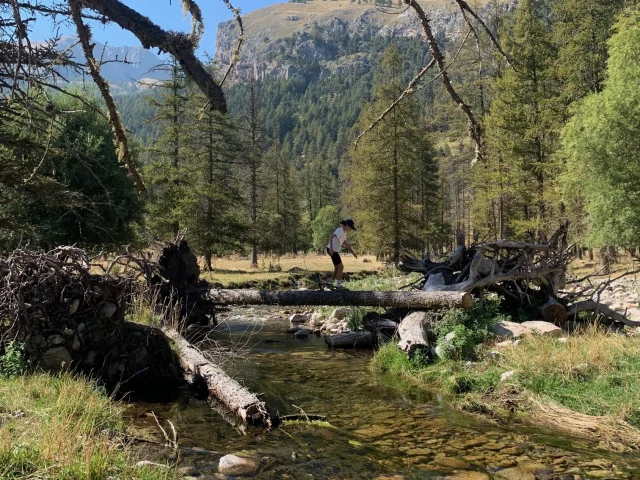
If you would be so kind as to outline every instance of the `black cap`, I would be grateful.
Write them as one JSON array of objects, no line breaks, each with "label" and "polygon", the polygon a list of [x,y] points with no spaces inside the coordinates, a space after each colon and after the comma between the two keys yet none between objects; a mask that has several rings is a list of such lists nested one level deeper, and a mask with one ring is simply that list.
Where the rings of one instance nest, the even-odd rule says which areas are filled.
[{"label": "black cap", "polygon": [[353,230],[354,230],[355,232],[356,228],[352,219],[347,219],[343,221],[342,220],[342,225],[348,226]]}]

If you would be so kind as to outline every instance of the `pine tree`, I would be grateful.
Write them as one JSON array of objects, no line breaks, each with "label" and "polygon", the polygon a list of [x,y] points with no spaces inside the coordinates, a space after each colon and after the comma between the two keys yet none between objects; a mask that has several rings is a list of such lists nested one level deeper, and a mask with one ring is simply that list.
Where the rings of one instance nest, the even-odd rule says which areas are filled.
[{"label": "pine tree", "polygon": [[184,74],[175,59],[168,67],[171,78],[161,84],[162,93],[158,96],[152,96],[147,99],[156,110],[150,122],[156,123],[160,133],[157,139],[146,150],[151,160],[145,169],[145,176],[150,191],[147,206],[147,225],[154,235],[165,240],[171,240],[176,237],[181,227],[179,219],[180,213],[178,206],[182,198],[184,177],[185,144],[188,133],[187,105],[188,99]]},{"label": "pine tree", "polygon": [[179,207],[179,221],[187,233],[187,237],[195,249],[204,256],[207,268],[212,269],[212,255],[237,250],[245,235],[243,199],[240,193],[237,177],[241,167],[240,163],[244,153],[244,146],[237,135],[240,129],[235,120],[217,111],[202,107],[206,102],[206,97],[194,91],[190,93],[189,116],[189,133],[185,147],[187,155],[182,175],[181,188],[182,192]]},{"label": "pine tree", "polygon": [[500,228],[507,235],[544,235],[555,226],[554,217],[557,213],[558,202],[554,195],[557,170],[552,155],[557,147],[557,137],[555,130],[561,112],[558,103],[558,82],[553,71],[553,60],[556,55],[556,48],[552,42],[545,2],[541,0],[524,0],[518,5],[503,42],[503,48],[513,60],[514,67],[506,70],[503,77],[496,81],[494,87],[496,92],[486,123],[489,164],[484,167],[489,171],[486,179],[497,185],[488,200],[499,202],[502,225],[506,222],[509,228]]},{"label": "pine tree", "polygon": [[[358,235],[360,247],[380,255],[389,255],[395,262],[399,261],[401,251],[413,248],[418,244],[416,240],[429,229],[419,221],[427,216],[421,213],[428,204],[427,193],[420,195],[422,189],[434,189],[436,169],[431,152],[431,148],[421,124],[416,101],[410,98],[396,107],[385,119],[362,139],[358,149],[352,153],[346,172],[345,198],[347,210],[361,226]],[[378,78],[374,90],[374,101],[365,107],[357,128],[361,130],[365,128],[400,95],[404,86],[400,78],[400,69],[402,65],[397,48],[391,46],[384,52],[383,61],[385,73]],[[431,191],[431,198],[437,194]]]}]

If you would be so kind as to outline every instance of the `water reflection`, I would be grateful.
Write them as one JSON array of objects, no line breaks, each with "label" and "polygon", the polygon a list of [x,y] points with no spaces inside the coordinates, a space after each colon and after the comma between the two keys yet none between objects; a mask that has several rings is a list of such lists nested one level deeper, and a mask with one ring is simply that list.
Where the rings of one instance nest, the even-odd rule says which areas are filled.
[{"label": "water reflection", "polygon": [[328,416],[329,425],[288,424],[268,434],[254,430],[244,437],[218,413],[204,403],[188,395],[172,405],[139,405],[132,409],[133,422],[141,435],[158,438],[159,429],[148,412],[154,411],[159,418],[172,420],[178,429],[182,464],[193,466],[191,473],[214,479],[219,456],[229,453],[243,453],[262,459],[257,478],[392,478],[421,479],[444,478],[473,479],[506,478],[519,479],[640,478],[640,459],[596,450],[593,443],[563,437],[537,429],[494,424],[450,410],[446,398],[434,392],[426,392],[396,378],[371,373],[367,367],[371,352],[328,350],[322,338],[296,339],[286,333],[286,321],[269,309],[241,309],[230,313],[213,336],[218,345],[236,350],[242,345],[245,350],[226,365],[227,371],[257,393],[280,414],[308,413]]}]

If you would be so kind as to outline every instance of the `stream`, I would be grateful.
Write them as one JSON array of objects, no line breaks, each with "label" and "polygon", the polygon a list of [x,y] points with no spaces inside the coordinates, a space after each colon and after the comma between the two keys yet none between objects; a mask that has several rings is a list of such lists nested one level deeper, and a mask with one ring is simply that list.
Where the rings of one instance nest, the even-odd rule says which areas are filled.
[{"label": "stream", "polygon": [[169,432],[168,419],[176,426],[180,448],[178,459],[172,450],[147,447],[140,454],[151,460],[178,460],[183,475],[202,479],[228,478],[216,472],[219,457],[231,453],[261,459],[261,467],[252,478],[277,479],[450,479],[467,480],[498,479],[526,480],[629,479],[640,478],[640,455],[611,453],[597,447],[597,443],[565,437],[551,431],[493,423],[453,411],[446,397],[436,392],[426,392],[399,379],[370,372],[367,367],[372,351],[329,350],[322,338],[297,339],[285,332],[288,326],[286,315],[271,307],[235,308],[225,314],[213,337],[219,345],[238,352],[224,366],[227,372],[242,382],[282,415],[306,413],[326,416],[328,424],[288,423],[268,433],[257,429],[243,435],[207,404],[186,393],[176,402],[169,404],[137,404],[130,409],[128,421],[137,436],[165,441],[152,412]]}]

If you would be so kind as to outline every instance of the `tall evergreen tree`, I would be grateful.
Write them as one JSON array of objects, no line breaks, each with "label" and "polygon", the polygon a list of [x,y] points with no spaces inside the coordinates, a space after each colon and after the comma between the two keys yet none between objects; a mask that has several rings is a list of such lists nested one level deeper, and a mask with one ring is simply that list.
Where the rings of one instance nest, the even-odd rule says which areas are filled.
[{"label": "tall evergreen tree", "polygon": [[[415,246],[415,239],[420,237],[427,229],[419,221],[427,215],[415,214],[415,210],[422,211],[429,201],[418,194],[429,177],[435,178],[436,172],[429,143],[422,127],[416,102],[411,98],[398,106],[362,140],[357,150],[351,154],[350,163],[346,170],[345,202],[347,210],[361,225],[358,236],[361,248],[372,251],[380,255],[387,255],[397,262],[401,252]],[[400,77],[401,62],[398,49],[391,45],[384,53],[383,62],[385,72],[376,80],[373,102],[365,107],[357,127],[360,131],[365,128],[400,95],[404,87]],[[436,191],[431,191],[431,198],[437,196]],[[428,188],[435,190],[433,182]]]},{"label": "tall evergreen tree", "polygon": [[156,109],[151,121],[155,123],[160,132],[158,138],[146,149],[150,160],[144,171],[149,190],[147,225],[155,236],[169,241],[176,237],[181,227],[179,219],[180,215],[179,205],[184,188],[184,166],[186,151],[185,143],[188,133],[188,122],[187,113],[188,97],[184,74],[175,60],[168,66],[170,78],[161,84],[162,93],[158,96],[149,96],[148,101]]},{"label": "tall evergreen tree", "polygon": [[499,195],[498,200],[501,210],[499,215],[509,226],[508,230],[502,229],[505,234],[540,236],[553,228],[558,202],[554,196],[557,171],[552,155],[557,147],[556,127],[561,113],[558,103],[558,82],[553,69],[553,61],[556,56],[556,48],[552,41],[548,13],[545,0],[523,0],[518,6],[503,38],[503,49],[513,60],[513,68],[506,70],[503,76],[495,82],[494,88],[496,92],[486,123],[488,151],[491,164],[486,166],[489,175],[485,181],[503,180],[495,194]]}]

